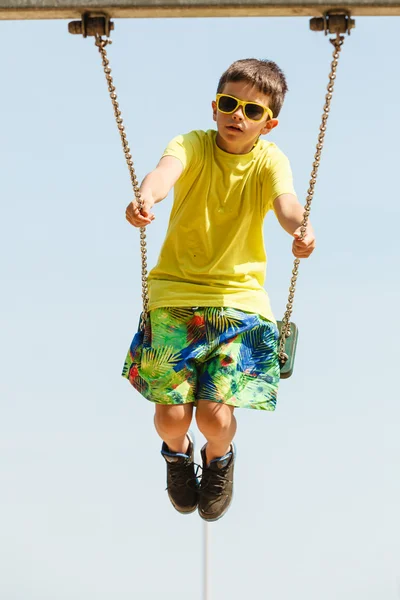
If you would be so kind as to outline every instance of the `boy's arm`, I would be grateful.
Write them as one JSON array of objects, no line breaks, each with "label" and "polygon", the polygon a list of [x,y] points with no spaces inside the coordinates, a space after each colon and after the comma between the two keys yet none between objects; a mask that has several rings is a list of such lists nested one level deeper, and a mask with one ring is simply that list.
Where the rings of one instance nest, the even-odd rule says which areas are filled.
[{"label": "boy's arm", "polygon": [[155,169],[148,174],[144,179],[140,187],[140,192],[143,203],[143,207],[140,213],[135,199],[129,204],[126,210],[126,218],[130,224],[136,227],[144,227],[152,222],[155,218],[154,214],[151,212],[151,208],[166,197],[181,175],[183,170],[183,166],[180,160],[172,156],[163,156]]},{"label": "boy's arm", "polygon": [[300,203],[295,195],[291,194],[282,194],[275,199],[274,204],[274,210],[278,220],[283,229],[295,238],[293,244],[292,249],[293,253],[296,258],[305,258],[309,257],[315,248],[315,234],[309,221],[304,238],[300,240],[301,231],[300,231],[304,213],[304,208]]}]

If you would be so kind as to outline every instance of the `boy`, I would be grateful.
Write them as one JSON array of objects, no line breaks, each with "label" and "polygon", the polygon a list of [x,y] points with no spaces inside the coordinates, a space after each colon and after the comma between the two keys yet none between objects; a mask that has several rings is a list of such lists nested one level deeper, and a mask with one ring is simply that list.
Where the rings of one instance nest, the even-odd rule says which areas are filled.
[{"label": "boy", "polygon": [[[175,509],[185,515],[197,509],[203,520],[214,521],[222,517],[231,504],[235,455],[233,440],[236,431],[235,406],[274,411],[280,375],[277,346],[277,327],[264,286],[266,259],[263,237],[263,221],[268,210],[273,209],[281,226],[294,237],[293,254],[300,258],[307,258],[316,246],[311,224],[300,241],[300,228],[304,211],[294,192],[289,162],[275,145],[259,138],[276,127],[287,88],[285,76],[273,61],[247,59],[234,62],[221,77],[212,109],[217,131],[196,131],[176,137],[167,147],[156,169],[147,175],[141,185],[142,213],[133,202],[127,207],[126,218],[134,227],[146,227],[154,218],[152,207],[166,197],[174,185],[175,195],[167,233],[157,265],[149,274],[149,312],[142,344],[135,337],[125,363],[124,374],[141,394],[155,403],[155,427],[163,442],[161,452],[167,463],[168,495]],[[201,451],[203,466],[201,484],[197,481],[193,459],[194,442],[189,430],[195,405],[197,426],[208,441]]]}]

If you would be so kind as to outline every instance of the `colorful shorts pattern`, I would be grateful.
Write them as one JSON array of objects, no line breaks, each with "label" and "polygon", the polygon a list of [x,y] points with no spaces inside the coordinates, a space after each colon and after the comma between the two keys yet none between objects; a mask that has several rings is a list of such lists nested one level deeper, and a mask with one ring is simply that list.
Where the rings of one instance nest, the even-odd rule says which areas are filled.
[{"label": "colorful shorts pattern", "polygon": [[144,331],[138,331],[133,340],[125,362],[122,375],[127,378],[137,391],[150,401],[166,405],[195,403],[199,400],[207,400],[239,407],[251,408],[271,411],[275,410],[280,373],[278,354],[278,331],[275,324],[258,315],[231,308],[209,307],[170,307],[155,309],[149,312]]}]

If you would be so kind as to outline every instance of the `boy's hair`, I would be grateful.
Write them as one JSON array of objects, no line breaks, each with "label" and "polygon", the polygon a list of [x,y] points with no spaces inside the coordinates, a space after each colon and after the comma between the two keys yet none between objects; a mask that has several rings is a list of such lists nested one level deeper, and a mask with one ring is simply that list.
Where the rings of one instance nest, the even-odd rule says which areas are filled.
[{"label": "boy's hair", "polygon": [[282,107],[285,95],[288,90],[286,79],[284,74],[275,62],[267,60],[260,60],[254,59],[244,59],[236,61],[222,74],[218,84],[217,93],[222,93],[225,85],[229,82],[245,81],[254,85],[262,93],[270,96],[270,101],[269,106],[273,113],[274,117],[277,117]]}]

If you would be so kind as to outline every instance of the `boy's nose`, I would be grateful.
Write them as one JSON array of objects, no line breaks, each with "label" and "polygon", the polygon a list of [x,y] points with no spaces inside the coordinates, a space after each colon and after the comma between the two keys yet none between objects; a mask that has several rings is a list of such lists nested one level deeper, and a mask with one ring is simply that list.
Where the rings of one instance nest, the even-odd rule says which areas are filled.
[{"label": "boy's nose", "polygon": [[233,117],[239,120],[244,120],[244,115],[243,110],[241,106],[239,106],[237,110],[233,113]]}]

